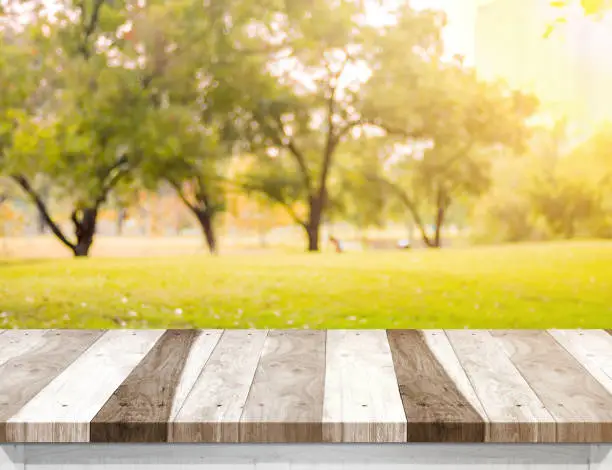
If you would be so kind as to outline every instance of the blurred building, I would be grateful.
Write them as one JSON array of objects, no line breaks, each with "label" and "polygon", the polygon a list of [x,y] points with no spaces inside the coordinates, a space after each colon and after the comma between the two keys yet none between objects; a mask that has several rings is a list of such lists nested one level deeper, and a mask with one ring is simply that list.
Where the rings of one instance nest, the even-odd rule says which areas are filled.
[{"label": "blurred building", "polygon": [[534,93],[539,97],[546,109],[554,116],[567,115],[576,134],[589,133],[598,122],[612,118],[612,53],[612,29],[609,18],[599,23],[591,19],[583,18],[580,12],[567,12],[567,22],[555,26],[554,32],[545,38],[546,31],[561,11],[550,6],[550,0],[487,0],[480,3],[477,10],[475,38],[475,66],[480,76],[485,79],[503,78],[513,87]]}]

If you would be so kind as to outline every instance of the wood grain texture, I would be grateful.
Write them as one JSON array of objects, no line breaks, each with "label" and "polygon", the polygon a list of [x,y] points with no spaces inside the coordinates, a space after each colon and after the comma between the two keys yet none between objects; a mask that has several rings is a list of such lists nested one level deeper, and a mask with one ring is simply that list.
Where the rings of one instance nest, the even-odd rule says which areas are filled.
[{"label": "wood grain texture", "polygon": [[427,346],[461,393],[468,401],[478,414],[485,422],[486,431],[488,434],[488,418],[483,406],[478,397],[449,340],[444,330],[428,329],[430,330],[421,330]]},{"label": "wood grain texture", "polygon": [[11,359],[21,355],[38,345],[42,344],[46,340],[45,335],[49,330],[40,329],[38,330],[28,330],[24,331],[20,330],[2,330],[4,334],[0,338],[0,367]]},{"label": "wood grain texture", "polygon": [[[167,330],[151,350],[109,399],[93,419],[90,426],[91,433],[90,442],[166,442],[168,423],[174,405],[174,401],[185,365],[191,349],[202,331],[196,330]],[[210,336],[211,340],[216,342],[217,338]]]},{"label": "wood grain texture", "polygon": [[163,333],[163,330],[115,330],[107,332],[69,366],[65,369],[17,413],[8,420],[6,433],[8,442],[88,442],[90,433],[89,424],[99,410],[153,346]]},{"label": "wood grain texture", "polygon": [[612,378],[607,374],[607,370],[612,368],[612,337],[602,330],[549,330],[549,332],[562,347],[567,351],[612,395]]},{"label": "wood grain texture", "polygon": [[492,331],[474,330],[335,330],[327,331],[203,330],[77,330],[1,330],[0,338],[0,442],[160,442],[259,443],[324,442],[380,443],[413,441],[428,442],[513,442],[612,443],[612,336],[605,330]]},{"label": "wood grain texture", "polygon": [[169,421],[172,421],[177,415],[209,360],[219,341],[223,333],[223,330],[204,330],[200,334],[194,341],[190,349],[175,391]]},{"label": "wood grain texture", "polygon": [[612,442],[612,395],[551,336],[544,330],[515,330],[513,331],[495,331],[493,334],[505,348],[511,360],[536,393],[547,409],[557,421],[557,442],[570,443]]},{"label": "wood grain texture", "polygon": [[240,442],[322,442],[322,423],[325,368],[325,331],[311,330],[276,330],[268,333],[263,350],[240,421]]},{"label": "wood grain texture", "polygon": [[485,442],[485,421],[459,389],[429,348],[422,332],[414,330],[389,330],[387,333],[400,392],[407,421],[407,441],[412,442]]},{"label": "wood grain texture", "polygon": [[240,442],[239,426],[240,420],[254,377],[268,332],[264,330],[226,330],[177,415],[170,424],[169,442]]},{"label": "wood grain texture", "polygon": [[325,442],[407,442],[406,419],[394,369],[393,359],[385,330],[329,330],[327,334],[326,372],[324,410],[324,433],[323,438]]},{"label": "wood grain texture", "polygon": [[481,330],[446,330],[447,335],[482,404],[490,422],[488,437],[489,442],[556,442],[556,422],[499,344],[490,332]]},{"label": "wood grain texture", "polygon": [[98,339],[104,332],[97,330],[50,330],[43,333],[41,341],[36,340],[33,346],[18,355],[14,356],[0,366],[0,442],[7,442],[6,427],[6,421],[16,413]]}]

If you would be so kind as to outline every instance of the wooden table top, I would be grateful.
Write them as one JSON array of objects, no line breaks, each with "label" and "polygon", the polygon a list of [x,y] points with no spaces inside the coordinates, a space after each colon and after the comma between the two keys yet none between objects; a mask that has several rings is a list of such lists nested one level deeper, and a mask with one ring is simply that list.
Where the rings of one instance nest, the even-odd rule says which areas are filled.
[{"label": "wooden table top", "polygon": [[463,330],[0,330],[0,442],[515,442],[612,443],[612,332],[604,330]]}]

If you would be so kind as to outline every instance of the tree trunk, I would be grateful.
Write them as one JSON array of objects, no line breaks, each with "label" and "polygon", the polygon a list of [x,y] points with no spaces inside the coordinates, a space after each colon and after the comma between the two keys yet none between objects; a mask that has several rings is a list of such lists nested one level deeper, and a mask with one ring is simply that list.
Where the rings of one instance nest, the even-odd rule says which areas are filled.
[{"label": "tree trunk", "polygon": [[436,220],[435,234],[433,243],[431,247],[434,248],[441,248],[441,231],[444,223],[445,215],[445,211],[446,211],[444,207],[439,207],[437,211]]},{"label": "tree trunk", "polygon": [[307,233],[308,243],[308,252],[320,251],[320,236],[323,208],[323,204],[321,198],[313,198],[310,203],[310,213],[308,222],[305,227]]},{"label": "tree trunk", "polygon": [[208,247],[210,254],[217,254],[217,245],[213,222],[214,216],[209,210],[195,210],[199,222]]},{"label": "tree trunk", "polygon": [[437,209],[435,221],[435,231],[434,238],[433,242],[429,246],[432,248],[441,248],[441,232],[445,222],[446,212],[448,208],[450,203],[450,199],[447,195],[446,191],[442,188],[439,188],[438,191],[436,209]]},{"label": "tree trunk", "polygon": [[75,233],[77,241],[73,248],[74,257],[87,257],[93,242],[96,230],[98,210],[97,206],[91,208],[86,208],[79,211],[75,211],[72,216],[72,220],[75,227]]},{"label": "tree trunk", "polygon": [[116,235],[118,236],[122,236],[123,234],[123,230],[125,221],[127,217],[126,216],[126,210],[122,208],[117,211],[116,228]]}]

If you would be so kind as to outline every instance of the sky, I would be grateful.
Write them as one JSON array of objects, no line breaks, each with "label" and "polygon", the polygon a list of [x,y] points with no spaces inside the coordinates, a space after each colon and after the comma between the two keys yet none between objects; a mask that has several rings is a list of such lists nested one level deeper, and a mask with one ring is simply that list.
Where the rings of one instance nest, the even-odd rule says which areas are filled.
[{"label": "sky", "polygon": [[437,9],[445,12],[447,16],[447,26],[444,31],[444,36],[445,46],[449,55],[453,55],[458,54],[464,56],[468,65],[473,65],[475,52],[474,47],[475,37],[474,37],[477,7],[480,2],[479,0],[412,0],[413,6],[417,8],[428,8]]}]

